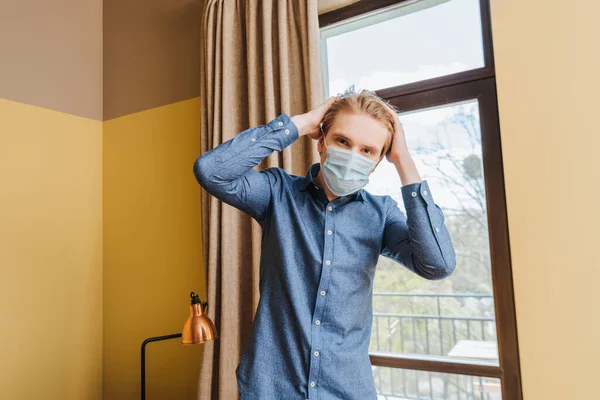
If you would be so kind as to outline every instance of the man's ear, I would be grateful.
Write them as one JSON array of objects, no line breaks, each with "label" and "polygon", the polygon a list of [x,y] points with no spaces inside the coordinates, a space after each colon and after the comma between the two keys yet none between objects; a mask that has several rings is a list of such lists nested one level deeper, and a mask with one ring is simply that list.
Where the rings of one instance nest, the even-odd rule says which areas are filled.
[{"label": "man's ear", "polygon": [[324,144],[325,136],[322,130],[318,138],[317,147],[319,154],[322,155],[322,153],[324,150]]}]

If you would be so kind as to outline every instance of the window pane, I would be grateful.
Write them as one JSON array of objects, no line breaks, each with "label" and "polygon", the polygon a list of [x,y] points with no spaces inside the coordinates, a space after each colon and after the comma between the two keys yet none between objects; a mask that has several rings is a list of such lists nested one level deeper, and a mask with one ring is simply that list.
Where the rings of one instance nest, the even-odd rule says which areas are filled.
[{"label": "window pane", "polygon": [[484,63],[479,4],[479,0],[422,0],[354,21],[322,30],[323,50],[329,93],[334,94],[340,93],[353,84],[358,88],[373,90],[400,85],[478,68],[483,67]]},{"label": "window pane", "polygon": [[[457,258],[457,265],[452,277],[439,281],[428,281],[403,268],[398,264],[382,256],[379,261],[375,276],[373,306],[373,324],[370,351],[383,353],[429,355],[497,364],[498,357],[484,178],[483,172],[478,102],[474,100],[400,115],[406,134],[407,143],[423,180],[428,181],[434,200],[443,210],[446,224],[452,238]],[[400,208],[404,211],[400,179],[393,165],[383,160],[372,175],[366,189],[375,194],[388,194],[398,202]]]},{"label": "window pane", "polygon": [[373,372],[379,400],[407,400],[411,399],[428,400],[501,400],[501,384],[498,379],[421,371],[408,370],[373,366]]}]

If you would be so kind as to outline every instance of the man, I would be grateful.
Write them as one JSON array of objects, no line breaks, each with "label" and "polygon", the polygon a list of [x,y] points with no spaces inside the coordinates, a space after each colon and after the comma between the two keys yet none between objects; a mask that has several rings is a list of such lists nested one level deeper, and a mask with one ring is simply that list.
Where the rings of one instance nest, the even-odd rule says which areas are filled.
[{"label": "man", "polygon": [[[455,268],[455,255],[441,209],[434,202],[427,181],[422,181],[407,148],[403,129],[395,112],[382,100],[370,92],[363,91],[329,99],[310,112],[292,117],[282,114],[265,125],[250,128],[198,158],[194,170],[198,182],[212,195],[252,216],[262,227],[262,250],[260,270],[260,299],[252,330],[236,372],[241,399],[281,399],[364,400],[377,398],[368,351],[372,321],[372,284],[379,254],[391,258],[422,277],[432,280],[449,276]],[[269,168],[259,173],[253,168],[274,151],[280,151],[305,135],[317,140],[321,161],[311,166],[305,177],[294,176],[279,168]],[[384,156],[395,165],[402,182],[401,190],[406,210],[405,216],[391,197],[371,195],[363,189],[369,176]]]}]

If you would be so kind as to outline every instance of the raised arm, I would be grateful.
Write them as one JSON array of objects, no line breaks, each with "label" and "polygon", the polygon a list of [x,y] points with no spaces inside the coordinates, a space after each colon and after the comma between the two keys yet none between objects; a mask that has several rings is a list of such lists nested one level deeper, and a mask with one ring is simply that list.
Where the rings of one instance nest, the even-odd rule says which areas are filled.
[{"label": "raised arm", "polygon": [[271,187],[274,176],[266,172],[259,172],[253,169],[266,157],[276,151],[281,151],[295,141],[300,136],[296,125],[288,115],[284,113],[265,125],[256,126],[239,133],[232,139],[205,153],[198,158],[194,165],[194,173],[198,182],[207,192],[226,203],[247,213],[260,222],[265,218],[268,209],[271,196]]},{"label": "raised arm", "polygon": [[319,125],[326,111],[337,97],[331,97],[309,112],[291,117],[284,113],[265,125],[256,126],[239,133],[232,139],[205,153],[198,158],[194,165],[194,173],[199,184],[212,195],[226,203],[246,212],[261,223],[268,213],[272,189],[276,183],[277,176],[267,171],[259,172],[253,169],[266,157],[270,155],[275,151],[281,151],[303,135],[313,137],[319,133]]}]

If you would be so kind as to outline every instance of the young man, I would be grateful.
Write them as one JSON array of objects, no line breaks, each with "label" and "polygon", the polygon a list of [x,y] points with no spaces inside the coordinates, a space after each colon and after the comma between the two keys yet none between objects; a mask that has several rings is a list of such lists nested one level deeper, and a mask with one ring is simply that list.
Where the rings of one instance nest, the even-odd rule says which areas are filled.
[{"label": "young man", "polygon": [[[252,330],[236,372],[241,399],[265,400],[278,399],[366,400],[377,398],[368,351],[372,321],[372,285],[379,254],[391,258],[422,277],[432,280],[449,276],[455,268],[455,255],[441,209],[434,202],[427,181],[422,181],[407,148],[403,129],[395,113],[380,99],[367,91],[340,97],[332,97],[310,112],[292,117],[282,114],[267,124],[250,128],[198,158],[194,170],[198,182],[213,196],[247,213],[259,222],[263,231],[260,273],[260,299]],[[269,168],[259,173],[253,168],[274,151],[280,151],[305,135],[317,140],[321,161],[311,166],[305,177],[294,176],[279,168]],[[371,173],[384,156],[395,165],[402,182],[401,190],[406,210],[405,216],[391,197],[371,195],[363,189]]]}]

